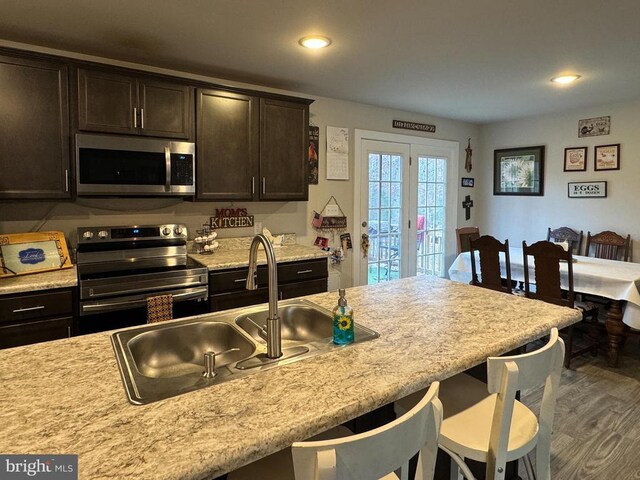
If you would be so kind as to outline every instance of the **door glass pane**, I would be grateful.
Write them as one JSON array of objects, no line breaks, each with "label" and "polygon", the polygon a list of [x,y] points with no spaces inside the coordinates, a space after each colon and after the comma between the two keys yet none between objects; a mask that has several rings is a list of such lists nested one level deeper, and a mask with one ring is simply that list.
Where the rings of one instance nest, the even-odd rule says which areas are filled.
[{"label": "door glass pane", "polygon": [[446,207],[446,172],[447,160],[443,158],[436,158],[425,156],[418,156],[418,179],[416,233],[417,237],[417,275],[429,275],[444,276],[444,239]]},{"label": "door glass pane", "polygon": [[402,202],[402,179],[403,157],[399,155],[384,154],[372,152],[368,156],[369,214],[368,229],[369,239],[368,270],[368,285],[392,279],[400,278],[401,253],[402,238],[401,234]]}]

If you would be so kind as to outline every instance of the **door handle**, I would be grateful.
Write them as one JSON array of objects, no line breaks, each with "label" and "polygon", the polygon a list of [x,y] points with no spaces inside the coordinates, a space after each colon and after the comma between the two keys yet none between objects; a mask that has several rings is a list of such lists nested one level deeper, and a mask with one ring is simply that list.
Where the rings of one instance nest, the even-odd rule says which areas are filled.
[{"label": "door handle", "polygon": [[140,109],[141,125],[141,129],[143,129],[145,128],[144,123],[144,109],[142,108]]},{"label": "door handle", "polygon": [[165,191],[168,192],[171,190],[171,157],[170,148],[166,145],[164,149],[165,151],[165,164],[166,176]]},{"label": "door handle", "polygon": [[251,191],[252,195],[255,195],[255,176],[253,176],[251,180]]},{"label": "door handle", "polygon": [[263,177],[262,180],[262,194],[264,195],[266,192],[266,177]]},{"label": "door handle", "polygon": [[133,128],[137,128],[137,109],[135,106],[133,109]]},{"label": "door handle", "polygon": [[305,270],[297,271],[297,273],[298,275],[310,273],[314,272],[313,271],[312,269],[307,269],[309,270]]},{"label": "door handle", "polygon": [[29,307],[25,308],[21,308],[13,310],[13,313],[22,313],[32,311],[42,310],[46,307],[41,305],[39,306]]}]

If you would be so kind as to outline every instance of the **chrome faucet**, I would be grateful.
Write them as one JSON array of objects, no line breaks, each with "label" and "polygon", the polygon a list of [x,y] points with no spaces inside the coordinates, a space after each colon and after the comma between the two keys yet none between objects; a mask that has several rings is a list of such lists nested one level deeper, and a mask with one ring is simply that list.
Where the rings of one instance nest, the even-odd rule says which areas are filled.
[{"label": "chrome faucet", "polygon": [[281,344],[281,323],[278,313],[278,296],[277,265],[272,244],[263,234],[257,234],[253,239],[250,247],[249,256],[249,269],[246,284],[246,289],[253,290],[257,288],[255,280],[256,274],[256,264],[258,247],[261,242],[264,247],[267,259],[268,273],[269,305],[269,313],[266,325],[267,357],[271,359],[282,357]]}]

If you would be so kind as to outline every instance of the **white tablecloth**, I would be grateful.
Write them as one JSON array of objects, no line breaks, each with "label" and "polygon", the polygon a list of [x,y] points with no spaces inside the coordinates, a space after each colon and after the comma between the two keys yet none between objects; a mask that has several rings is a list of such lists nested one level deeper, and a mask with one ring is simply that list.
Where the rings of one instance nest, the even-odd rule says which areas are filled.
[{"label": "white tablecloth", "polygon": [[[623,300],[628,302],[624,309],[623,322],[632,327],[640,329],[640,293],[638,289],[640,282],[640,264],[627,262],[600,259],[581,256],[574,256],[573,270],[574,276],[574,290],[577,292],[595,295],[617,300]],[[457,257],[451,266],[448,273],[451,280],[466,283],[471,282],[471,267],[470,256],[468,252],[464,252]],[[524,281],[524,266],[522,248],[511,247],[509,252],[510,258],[512,280]],[[561,280],[562,286],[567,289],[567,268],[565,264],[560,267],[564,273]],[[504,257],[501,253],[501,268],[504,275],[505,272]],[[530,273],[533,268],[533,260],[530,256],[529,261]],[[480,274],[478,259],[476,255],[476,265]]]}]

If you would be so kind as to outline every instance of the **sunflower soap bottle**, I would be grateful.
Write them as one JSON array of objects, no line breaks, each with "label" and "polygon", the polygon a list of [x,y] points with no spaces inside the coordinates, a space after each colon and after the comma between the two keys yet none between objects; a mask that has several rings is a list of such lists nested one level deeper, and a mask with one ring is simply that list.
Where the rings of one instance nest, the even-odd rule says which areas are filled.
[{"label": "sunflower soap bottle", "polygon": [[354,342],[354,333],[353,310],[347,303],[344,289],[339,289],[339,293],[340,297],[337,305],[333,310],[333,343],[340,345],[346,345]]}]

